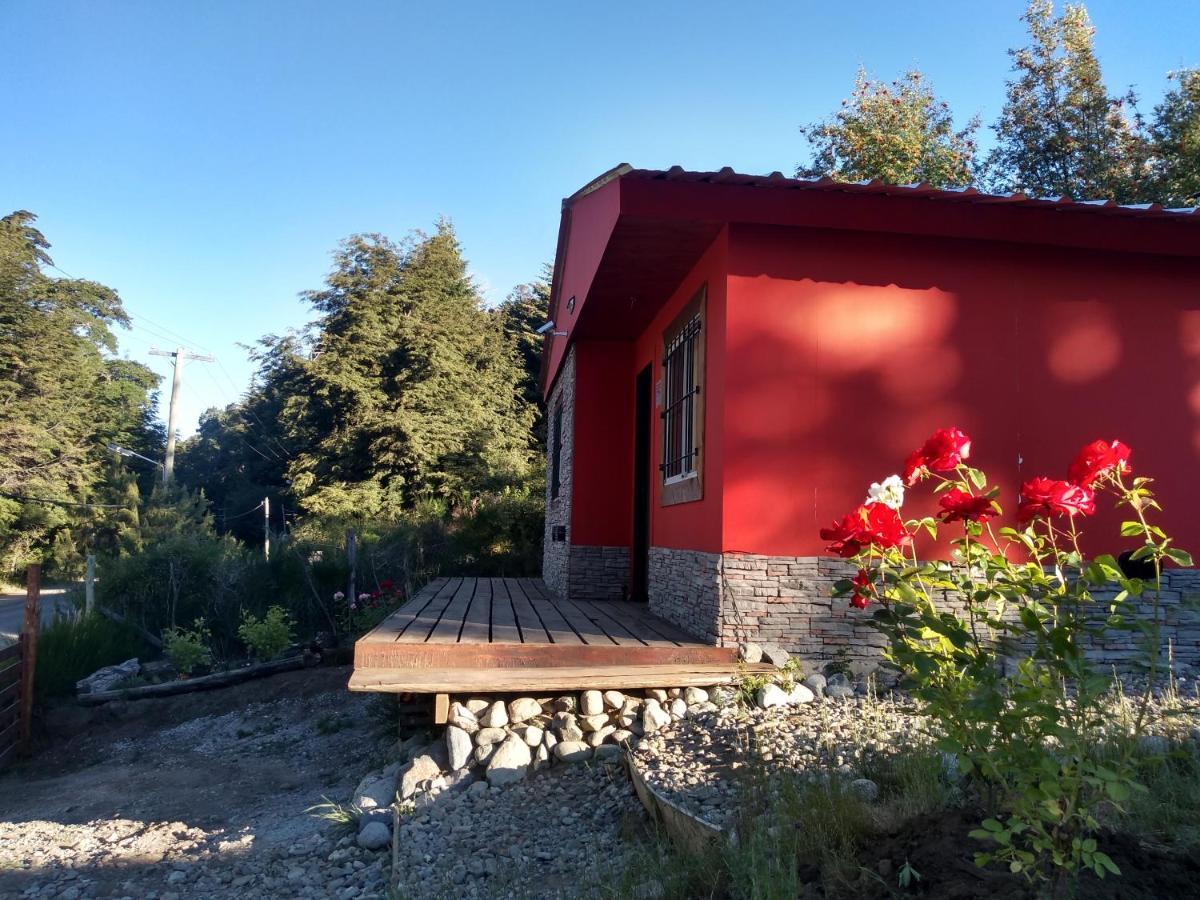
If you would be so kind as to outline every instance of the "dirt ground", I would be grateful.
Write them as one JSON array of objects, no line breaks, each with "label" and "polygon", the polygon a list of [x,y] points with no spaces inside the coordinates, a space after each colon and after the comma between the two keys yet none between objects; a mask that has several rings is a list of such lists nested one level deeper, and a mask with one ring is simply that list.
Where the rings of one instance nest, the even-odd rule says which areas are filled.
[{"label": "dirt ground", "polygon": [[386,854],[368,854],[336,838],[306,810],[326,797],[345,802],[360,777],[385,758],[394,738],[369,715],[370,696],[347,693],[348,667],[332,667],[286,673],[221,690],[153,700],[113,703],[98,708],[62,707],[47,713],[41,749],[33,759],[0,775],[0,896],[102,897],[259,896],[381,896]]}]

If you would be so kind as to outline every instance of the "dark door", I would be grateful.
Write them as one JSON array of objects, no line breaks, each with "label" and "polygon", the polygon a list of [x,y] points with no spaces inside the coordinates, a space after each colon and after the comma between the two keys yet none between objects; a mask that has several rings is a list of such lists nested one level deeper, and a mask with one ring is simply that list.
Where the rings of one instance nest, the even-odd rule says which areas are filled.
[{"label": "dark door", "polygon": [[648,600],[648,558],[650,543],[650,503],[652,399],[652,366],[647,366],[636,377],[634,471],[633,499],[634,503],[632,560],[632,599],[639,601]]}]

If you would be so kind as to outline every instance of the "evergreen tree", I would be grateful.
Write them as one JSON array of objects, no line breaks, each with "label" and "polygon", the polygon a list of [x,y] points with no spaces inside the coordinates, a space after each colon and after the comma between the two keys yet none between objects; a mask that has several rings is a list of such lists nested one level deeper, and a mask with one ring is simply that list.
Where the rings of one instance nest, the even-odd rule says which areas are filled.
[{"label": "evergreen tree", "polygon": [[522,371],[496,317],[487,313],[469,276],[453,228],[443,220],[432,235],[417,234],[400,246],[378,235],[352,237],[340,247],[325,289],[306,296],[321,316],[314,325],[311,357],[304,362],[298,392],[287,398],[281,414],[288,445],[299,448],[287,467],[293,489],[308,512],[345,517],[395,517],[419,499],[440,497],[453,500],[521,477],[529,467],[532,411],[521,395]]},{"label": "evergreen tree", "polygon": [[49,278],[42,267],[52,265],[45,237],[34,227],[35,216],[20,210],[0,220],[0,544],[4,549],[0,564],[9,574],[33,559],[65,567],[77,565],[86,545],[101,533],[119,533],[124,510],[103,508],[129,502],[127,480],[116,476],[124,470],[104,445],[111,441],[131,445],[147,455],[161,453],[163,434],[155,423],[155,375],[144,366],[114,357],[116,341],[111,327],[128,323],[118,296],[112,289],[83,279]]},{"label": "evergreen tree", "polygon": [[1055,18],[1053,0],[1032,0],[1022,18],[1029,30],[1030,46],[1010,51],[1016,76],[1007,83],[1007,100],[995,128],[997,145],[988,157],[985,173],[991,189],[1018,191],[1041,197],[1066,196],[1074,199],[1109,198],[1121,201],[1135,200],[1144,189],[1147,155],[1132,93],[1120,99],[1107,94],[1093,44],[1094,28],[1083,5],[1067,5],[1061,17]]},{"label": "evergreen tree", "polygon": [[1200,69],[1186,69],[1168,75],[1178,86],[1168,91],[1163,100],[1155,109],[1154,120],[1149,129],[1151,144],[1151,198],[1170,207],[1200,206]]},{"label": "evergreen tree", "polygon": [[[202,491],[210,502],[216,527],[252,544],[262,542],[262,516],[246,514],[268,496],[273,511],[283,512],[290,505],[291,495],[286,469],[292,455],[284,441],[280,418],[287,398],[300,391],[303,361],[299,335],[265,336],[250,355],[259,367],[249,390],[241,400],[222,409],[209,409],[201,416],[197,433],[179,445],[175,474],[181,483]],[[277,527],[287,524],[280,520]]]},{"label": "evergreen tree", "polygon": [[843,108],[830,119],[800,127],[813,149],[812,161],[797,168],[797,175],[804,177],[826,176],[847,182],[874,179],[895,184],[926,182],[938,187],[969,184],[976,147],[974,137],[980,123],[974,118],[963,129],[955,130],[949,104],[937,98],[922,72],[913,70],[890,84],[871,80],[864,69],[858,70],[851,98],[842,102]]},{"label": "evergreen tree", "polygon": [[537,411],[534,431],[539,447],[544,443],[544,420],[539,379],[541,368],[543,338],[536,330],[547,321],[550,298],[552,266],[545,264],[542,279],[517,286],[496,309],[501,328],[515,350],[522,368],[521,390],[524,401]]}]

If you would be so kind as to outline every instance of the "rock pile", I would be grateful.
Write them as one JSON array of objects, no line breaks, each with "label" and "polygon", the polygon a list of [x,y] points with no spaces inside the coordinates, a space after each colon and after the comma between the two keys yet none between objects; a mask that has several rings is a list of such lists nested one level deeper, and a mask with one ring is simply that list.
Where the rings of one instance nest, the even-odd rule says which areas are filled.
[{"label": "rock pile", "polygon": [[362,847],[385,845],[379,825],[392,826],[385,813],[395,799],[419,811],[444,793],[474,792],[521,782],[531,774],[555,765],[591,761],[604,763],[619,760],[623,748],[635,748],[642,739],[686,718],[715,712],[733,696],[727,691],[691,687],[647,690],[635,695],[612,690],[536,698],[524,696],[509,700],[477,697],[452,702],[443,739],[422,747],[404,747],[403,759],[362,779],[351,802],[362,811],[357,842]]}]

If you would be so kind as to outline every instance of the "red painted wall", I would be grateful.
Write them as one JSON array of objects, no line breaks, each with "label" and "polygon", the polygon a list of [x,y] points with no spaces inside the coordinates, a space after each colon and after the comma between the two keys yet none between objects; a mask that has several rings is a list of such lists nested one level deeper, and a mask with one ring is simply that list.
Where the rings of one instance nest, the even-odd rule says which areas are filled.
[{"label": "red painted wall", "polygon": [[701,393],[705,405],[704,494],[702,500],[666,507],[659,506],[662,425],[658,408],[652,409],[651,460],[651,544],[657,546],[720,551],[721,527],[725,365],[725,292],[728,242],[724,231],[711,245],[637,338],[628,342],[580,340],[576,342],[576,402],[572,542],[581,545],[629,545],[632,539],[633,497],[634,386],[637,373],[652,362],[654,382],[661,379],[663,333],[702,284],[708,283],[705,332],[706,374]]},{"label": "red painted wall", "polygon": [[715,552],[721,549],[722,507],[722,489],[724,458],[726,359],[725,353],[726,273],[728,262],[728,229],[719,234],[637,340],[632,377],[649,363],[654,363],[653,380],[657,383],[662,377],[663,334],[700,287],[707,283],[706,314],[704,331],[705,371],[700,394],[705,404],[705,431],[702,463],[703,495],[701,500],[664,507],[660,506],[661,475],[658,469],[662,454],[662,420],[657,405],[652,412],[651,462],[651,546],[694,549]]},{"label": "red painted wall", "polygon": [[581,341],[576,344],[576,389],[572,517],[571,533],[574,544],[598,546],[629,546],[632,539],[632,493],[633,489],[634,415],[633,349],[632,342],[599,341]]},{"label": "red painted wall", "polygon": [[[620,211],[620,183],[614,181],[576,200],[571,210],[565,250],[566,256],[559,278],[558,308],[550,312],[556,324],[555,330],[566,332],[568,337],[550,337],[547,363],[549,372],[556,375],[567,347],[570,335],[586,302],[587,293],[599,265]],[[576,306],[573,314],[566,309],[567,301],[571,296],[576,296]],[[551,385],[547,383],[546,392],[548,397]]]},{"label": "red painted wall", "polygon": [[[927,237],[736,224],[729,229],[723,456],[723,549],[775,555],[811,555],[824,551],[816,530],[862,501],[868,483],[900,470],[906,457],[936,426],[959,425],[974,438],[977,463],[1002,487],[1005,510],[1013,513],[1020,480],[1040,474],[1062,477],[1077,448],[1091,439],[1118,437],[1133,447],[1135,470],[1153,476],[1166,512],[1161,520],[1185,548],[1200,550],[1200,525],[1189,510],[1200,498],[1200,273],[1194,260]],[[1086,526],[1108,551],[1123,549],[1112,518]],[[677,536],[707,550],[711,524],[699,535],[679,528]]]}]

